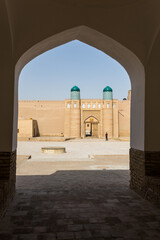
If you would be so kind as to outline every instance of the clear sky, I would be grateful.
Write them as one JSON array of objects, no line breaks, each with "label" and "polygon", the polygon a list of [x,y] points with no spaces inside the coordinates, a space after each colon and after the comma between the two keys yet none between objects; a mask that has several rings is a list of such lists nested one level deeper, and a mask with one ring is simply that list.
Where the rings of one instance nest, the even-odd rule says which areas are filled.
[{"label": "clear sky", "polygon": [[70,90],[75,84],[81,89],[81,98],[101,99],[102,97],[104,87],[109,86],[113,89],[113,97],[120,100],[127,96],[129,88],[131,90],[130,80],[126,70],[116,61],[104,53],[92,47],[77,40],[74,40],[44,53],[31,61],[24,67],[20,75],[19,82],[19,100],[63,100],[70,97]]}]

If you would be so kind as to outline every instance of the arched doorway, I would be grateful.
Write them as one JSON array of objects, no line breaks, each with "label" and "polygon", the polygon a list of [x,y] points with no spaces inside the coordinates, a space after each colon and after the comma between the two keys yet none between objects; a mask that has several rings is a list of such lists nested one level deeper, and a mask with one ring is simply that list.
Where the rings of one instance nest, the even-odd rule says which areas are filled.
[{"label": "arched doorway", "polygon": [[[7,103],[11,108],[13,107],[12,111],[8,111],[4,119],[10,119],[10,128],[8,128],[7,122],[8,121],[4,122],[6,128],[5,136],[8,136],[8,138],[4,138],[2,146],[6,146],[2,149],[9,153],[8,158],[8,162],[12,162],[13,166],[12,169],[14,169],[11,173],[10,169],[10,165],[7,165],[8,174],[12,174],[13,179],[10,183],[13,191],[15,184],[15,178],[17,139],[18,106],[18,81],[20,73],[24,66],[35,57],[48,50],[70,41],[75,39],[79,40],[100,50],[112,57],[116,60],[125,68],[129,75],[131,80],[132,92],[131,119],[131,148],[136,149],[144,150],[144,103],[145,81],[144,68],[142,64],[136,55],[131,51],[127,48],[122,45],[118,42],[104,34],[88,27],[84,26],[80,26],[57,33],[51,34],[52,37],[46,38],[42,41],[39,39],[36,44],[32,43],[28,49],[22,49],[24,50],[19,57],[15,63],[14,68],[14,78],[15,79],[11,78],[12,81],[13,95],[9,94],[9,97]],[[12,96],[15,100],[10,102]],[[134,173],[133,175],[133,182],[134,180]]]},{"label": "arched doorway", "polygon": [[[15,80],[14,87],[15,85],[14,98],[14,108],[13,131],[13,137],[12,148],[16,148],[17,144],[17,129],[18,107],[18,81],[20,73],[23,68],[26,64],[37,56],[55,47],[59,46],[72,40],[76,39],[85,43],[102,51],[110,56],[120,63],[124,67],[128,73],[131,81],[132,94],[131,115],[131,147],[135,149],[140,148],[138,149],[144,150],[144,128],[142,127],[144,124],[144,97],[145,81],[144,68],[137,56],[128,49],[113,39],[93,29],[86,26],[77,26],[79,27],[72,28],[54,35],[44,40],[39,42],[26,51],[19,59],[15,67]],[[138,104],[135,103],[138,101]]]},{"label": "arched doorway", "polygon": [[85,137],[89,137],[98,138],[99,136],[99,121],[93,116],[91,116],[85,120],[84,123],[85,126],[84,127],[85,130],[84,135]]},{"label": "arched doorway", "polygon": [[7,191],[12,192],[15,185],[15,176],[17,137],[18,99],[18,82],[19,74],[25,64],[43,52],[72,40],[77,39],[97,48],[112,57],[124,66],[130,77],[132,85],[131,127],[131,184],[141,192],[144,187],[145,190],[146,175],[155,173],[159,167],[159,142],[160,128],[157,128],[159,121],[159,60],[159,9],[160,5],[159,1],[136,1],[102,1],[96,1],[97,3],[89,4],[84,1],[81,3],[70,1],[69,6],[67,1],[49,1],[40,1],[32,5],[27,1],[1,1],[1,32],[3,33],[1,39],[1,87],[2,91],[1,96],[1,112],[3,116],[1,122],[0,152],[2,173],[1,174],[1,181],[5,180],[9,186]]},{"label": "arched doorway", "polygon": [[[13,124],[12,141],[10,141],[12,150],[16,150],[17,146],[17,132],[18,110],[18,81],[20,73],[23,68],[26,64],[37,56],[51,49],[59,46],[63,44],[76,39],[85,43],[102,51],[110,56],[117,61],[124,67],[128,74],[130,78],[131,82],[132,95],[131,100],[131,135],[130,139],[131,151],[135,152],[136,148],[139,151],[144,151],[145,142],[144,140],[145,134],[144,136],[145,127],[144,129],[145,98],[145,76],[144,67],[142,63],[138,57],[128,48],[112,38],[98,31],[87,26],[82,25],[76,27],[67,29],[67,30],[52,34],[48,38],[46,37],[43,41],[39,40],[36,44],[34,43],[25,51],[20,56],[15,65],[14,90],[14,105]],[[138,176],[134,174],[135,170],[133,166],[131,169],[131,181],[133,186]],[[131,155],[131,159],[134,163],[134,156]],[[16,152],[13,153],[16,155]],[[82,125],[81,128],[82,131]]]}]

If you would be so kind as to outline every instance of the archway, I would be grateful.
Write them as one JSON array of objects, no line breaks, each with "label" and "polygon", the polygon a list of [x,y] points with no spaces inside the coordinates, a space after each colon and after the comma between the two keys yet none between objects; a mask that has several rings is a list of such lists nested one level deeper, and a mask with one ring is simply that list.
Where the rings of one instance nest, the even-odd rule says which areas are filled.
[{"label": "archway", "polygon": [[[0,42],[1,54],[1,111],[2,115],[1,120],[0,158],[1,182],[1,202],[2,210],[5,208],[14,195],[17,140],[17,122],[18,110],[18,79],[20,71],[25,65],[29,61],[40,54],[50,49],[72,40],[77,39],[86,43],[106,53],[122,64],[130,76],[132,87],[131,128],[131,148],[130,155],[131,163],[130,167],[131,171],[131,179],[130,183],[132,188],[144,197],[149,193],[151,200],[160,194],[156,184],[154,187],[154,177],[160,175],[160,149],[159,142],[160,128],[157,128],[160,120],[159,95],[159,90],[160,84],[159,77],[160,73],[159,68],[159,45],[160,33],[159,28],[160,21],[159,17],[160,1],[140,0],[91,1],[90,2],[83,1],[48,1],[39,1],[37,0],[32,3],[28,1],[20,1],[2,0],[0,4],[1,8],[1,26],[0,26],[2,34]],[[133,204],[131,204],[131,214],[133,210]],[[97,180],[97,176],[93,176],[94,179]],[[53,211],[53,205],[50,210]],[[143,205],[139,208],[143,209]],[[128,185],[126,189],[128,192]],[[148,222],[148,215],[146,219]]]},{"label": "archway", "polygon": [[[116,41],[109,37],[97,31],[85,26],[80,26],[62,32],[44,40],[34,45],[23,54],[18,61],[15,68],[14,96],[14,107],[13,130],[13,135],[12,148],[14,151],[17,147],[17,130],[18,108],[18,81],[19,75],[23,67],[31,60],[42,53],[50,49],[58,46],[72,40],[77,39],[102,51],[110,56],[120,63],[124,67],[128,73],[131,81],[132,92],[131,107],[131,149],[139,149],[140,151],[144,151],[144,143],[145,145],[144,136],[144,121],[145,99],[144,95],[145,91],[145,79],[144,68],[142,64],[136,55],[128,49]],[[137,177],[139,177],[135,175],[135,170],[136,169],[132,168],[131,175],[132,182],[136,181]]]},{"label": "archway", "polygon": [[113,58],[117,61],[125,68],[129,75],[131,82],[132,91],[131,118],[131,148],[144,150],[144,99],[145,79],[144,68],[142,64],[135,54],[134,54],[128,49],[123,46],[116,41],[97,31],[88,27],[84,26],[80,26],[62,32],[44,40],[38,43],[31,48],[22,55],[18,61],[15,68],[15,82],[14,89],[15,87],[14,102],[14,113],[13,138],[12,149],[15,149],[17,145],[17,129],[18,107],[18,81],[19,75],[23,67],[31,60],[42,53],[48,50],[58,46],[75,39],[79,40],[100,50],[107,54]]},{"label": "archway", "polygon": [[84,128],[84,136],[86,137],[90,136],[91,137],[98,138],[99,136],[99,121],[93,116],[88,117],[86,120],[85,118],[84,125],[85,125]]}]

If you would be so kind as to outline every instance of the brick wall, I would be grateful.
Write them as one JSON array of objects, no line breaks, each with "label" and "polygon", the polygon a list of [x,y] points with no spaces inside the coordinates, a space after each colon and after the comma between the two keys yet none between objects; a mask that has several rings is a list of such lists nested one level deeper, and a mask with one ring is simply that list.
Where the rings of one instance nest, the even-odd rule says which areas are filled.
[{"label": "brick wall", "polygon": [[12,152],[1,152],[0,155],[0,216],[1,218],[4,214],[8,206],[14,195],[15,190],[16,174],[16,151]]},{"label": "brick wall", "polygon": [[160,201],[160,152],[146,152],[130,148],[130,172],[131,178],[130,183],[130,187],[143,197],[153,201]]}]

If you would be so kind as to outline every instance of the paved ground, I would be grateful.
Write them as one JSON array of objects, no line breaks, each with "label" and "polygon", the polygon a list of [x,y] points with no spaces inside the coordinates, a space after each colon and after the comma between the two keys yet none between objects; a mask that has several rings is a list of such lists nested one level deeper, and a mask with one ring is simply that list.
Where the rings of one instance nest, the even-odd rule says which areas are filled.
[{"label": "paved ground", "polygon": [[[128,155],[129,151],[130,143],[128,142],[114,141],[110,141],[106,142],[105,140],[97,139],[85,139],[83,140],[75,140],[63,142],[18,142],[18,152],[17,150],[18,155],[31,155],[33,160],[42,161],[50,160],[57,161],[55,160],[62,161],[66,160],[73,161],[77,160],[76,161],[80,160],[81,161],[84,159],[85,162],[88,157],[88,155],[105,155],[109,154],[114,155]],[[47,155],[41,152],[41,147],[47,147],[49,146],[62,146],[66,147],[66,149],[67,153],[60,155]]]},{"label": "paved ground", "polygon": [[17,190],[15,198],[2,221],[0,224],[0,240],[21,240],[25,239],[48,240],[71,240],[75,239],[102,240],[106,239],[111,240],[160,240],[160,210],[146,201],[142,199],[135,193],[129,189],[129,180],[128,161],[127,156],[115,156],[100,156],[93,159],[81,162],[76,160],[69,162],[68,160],[54,161],[30,160],[26,160],[18,162],[17,179]]}]

